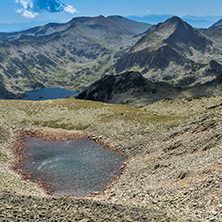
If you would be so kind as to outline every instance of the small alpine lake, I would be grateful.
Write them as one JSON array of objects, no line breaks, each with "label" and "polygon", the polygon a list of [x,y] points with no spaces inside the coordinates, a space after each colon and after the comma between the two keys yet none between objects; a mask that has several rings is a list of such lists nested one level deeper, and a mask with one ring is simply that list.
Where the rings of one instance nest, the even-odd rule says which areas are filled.
[{"label": "small alpine lake", "polygon": [[34,90],[25,92],[25,94],[28,96],[23,99],[25,100],[29,100],[38,101],[42,100],[57,99],[65,98],[69,96],[78,94],[78,92],[71,90],[64,89],[60,88],[44,88],[46,89]]},{"label": "small alpine lake", "polygon": [[83,139],[74,139],[63,141],[45,141],[37,138],[27,137],[25,139],[26,147],[24,151],[24,157],[23,164],[18,168],[22,171],[25,178],[29,178],[31,181],[40,183],[42,186],[49,194],[63,196],[74,196],[79,197],[90,196],[95,192],[103,192],[107,187],[116,177],[121,175],[123,166],[126,160],[125,156],[119,152],[105,147],[101,144],[87,138]]}]

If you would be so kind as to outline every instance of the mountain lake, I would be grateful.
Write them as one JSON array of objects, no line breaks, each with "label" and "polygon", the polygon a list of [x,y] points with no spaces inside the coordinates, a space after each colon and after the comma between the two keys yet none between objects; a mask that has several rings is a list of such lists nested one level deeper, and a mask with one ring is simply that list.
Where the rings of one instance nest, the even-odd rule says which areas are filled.
[{"label": "mountain lake", "polygon": [[64,89],[60,88],[44,88],[46,89],[34,90],[25,92],[25,94],[28,96],[23,99],[25,100],[29,100],[38,101],[43,100],[58,99],[65,98],[69,96],[78,94],[78,92],[71,90]]},{"label": "mountain lake", "polygon": [[22,165],[19,167],[22,171],[24,176],[29,178],[31,181],[40,183],[42,186],[49,194],[61,196],[74,196],[79,197],[90,196],[95,192],[102,192],[116,177],[121,175],[122,171],[121,167],[123,166],[126,159],[124,155],[117,151],[106,148],[99,143],[89,139],[75,139],[64,141],[46,141],[36,138],[29,137],[25,138],[26,146],[24,153],[25,158]]}]

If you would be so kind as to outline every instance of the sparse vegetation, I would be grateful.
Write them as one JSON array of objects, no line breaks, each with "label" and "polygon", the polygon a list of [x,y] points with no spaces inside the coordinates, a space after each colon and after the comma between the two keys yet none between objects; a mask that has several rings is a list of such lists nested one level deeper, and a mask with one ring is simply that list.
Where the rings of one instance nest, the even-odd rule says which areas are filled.
[{"label": "sparse vegetation", "polygon": [[[33,217],[40,221],[60,219],[67,220],[71,218],[82,219],[89,221],[180,221],[208,221],[213,220],[220,221],[221,217],[221,165],[222,153],[220,147],[222,141],[221,130],[222,97],[198,98],[190,100],[182,99],[161,101],[140,109],[121,105],[113,105],[96,102],[68,99],[35,102],[27,101],[12,101],[4,100],[0,101],[0,122],[1,134],[0,165],[1,171],[0,175],[1,220],[13,218],[30,221]],[[127,154],[131,157],[127,170],[113,186],[103,194],[86,200],[68,198],[48,197],[34,184],[29,181],[23,181],[15,174],[8,170],[9,161],[12,157],[7,147],[7,141],[11,141],[13,129],[32,127],[42,127],[61,128],[70,130],[81,129],[101,137]],[[74,211],[78,205],[78,212]],[[49,205],[55,206],[49,209]]]}]

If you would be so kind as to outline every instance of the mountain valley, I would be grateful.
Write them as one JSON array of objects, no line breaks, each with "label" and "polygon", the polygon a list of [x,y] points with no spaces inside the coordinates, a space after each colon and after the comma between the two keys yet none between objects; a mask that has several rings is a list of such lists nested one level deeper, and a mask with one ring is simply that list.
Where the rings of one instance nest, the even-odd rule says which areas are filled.
[{"label": "mountain valley", "polygon": [[27,90],[36,89],[52,86],[78,89],[100,77],[124,52],[140,38],[140,34],[147,30],[151,26],[147,24],[135,22],[120,16],[111,16],[106,18],[102,16],[92,18],[88,17],[76,18],[65,24],[60,24],[52,23],[45,26],[38,27],[21,32],[11,33],[0,33],[0,74],[3,79],[3,83],[6,89],[14,94],[21,93]]},{"label": "mountain valley", "polygon": [[[47,25],[33,28],[25,31],[12,33],[0,33],[0,75],[6,92],[2,98],[11,98],[28,90],[38,89],[51,86],[78,90],[79,91],[105,75],[114,75],[123,73],[129,71],[139,71],[144,77],[153,82],[165,82],[170,84],[174,87],[178,87],[187,88],[187,87],[204,88],[208,85],[216,84],[220,84],[222,80],[222,54],[221,21],[219,21],[207,29],[196,29],[191,26],[178,17],[173,17],[162,23],[152,26],[148,24],[136,22],[120,16],[111,16],[107,17],[100,16],[92,18],[88,17],[76,18],[65,24],[50,23]],[[200,96],[197,92],[196,96]]]}]

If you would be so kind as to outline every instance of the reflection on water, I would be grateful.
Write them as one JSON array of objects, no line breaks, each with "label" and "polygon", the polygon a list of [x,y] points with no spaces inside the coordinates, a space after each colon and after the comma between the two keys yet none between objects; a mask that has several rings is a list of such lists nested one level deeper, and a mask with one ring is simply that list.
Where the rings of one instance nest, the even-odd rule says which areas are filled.
[{"label": "reflection on water", "polygon": [[51,194],[58,195],[62,195],[85,196],[89,195],[93,192],[103,191],[112,180],[115,177],[121,173],[120,168],[126,159],[123,155],[115,151],[110,150],[95,142],[88,139],[80,139],[65,141],[66,142],[57,141],[49,142],[34,138],[26,138],[27,147],[26,152],[26,159],[22,167],[21,167],[26,173],[31,175],[31,180],[33,181],[38,179],[42,182],[44,186]]}]

